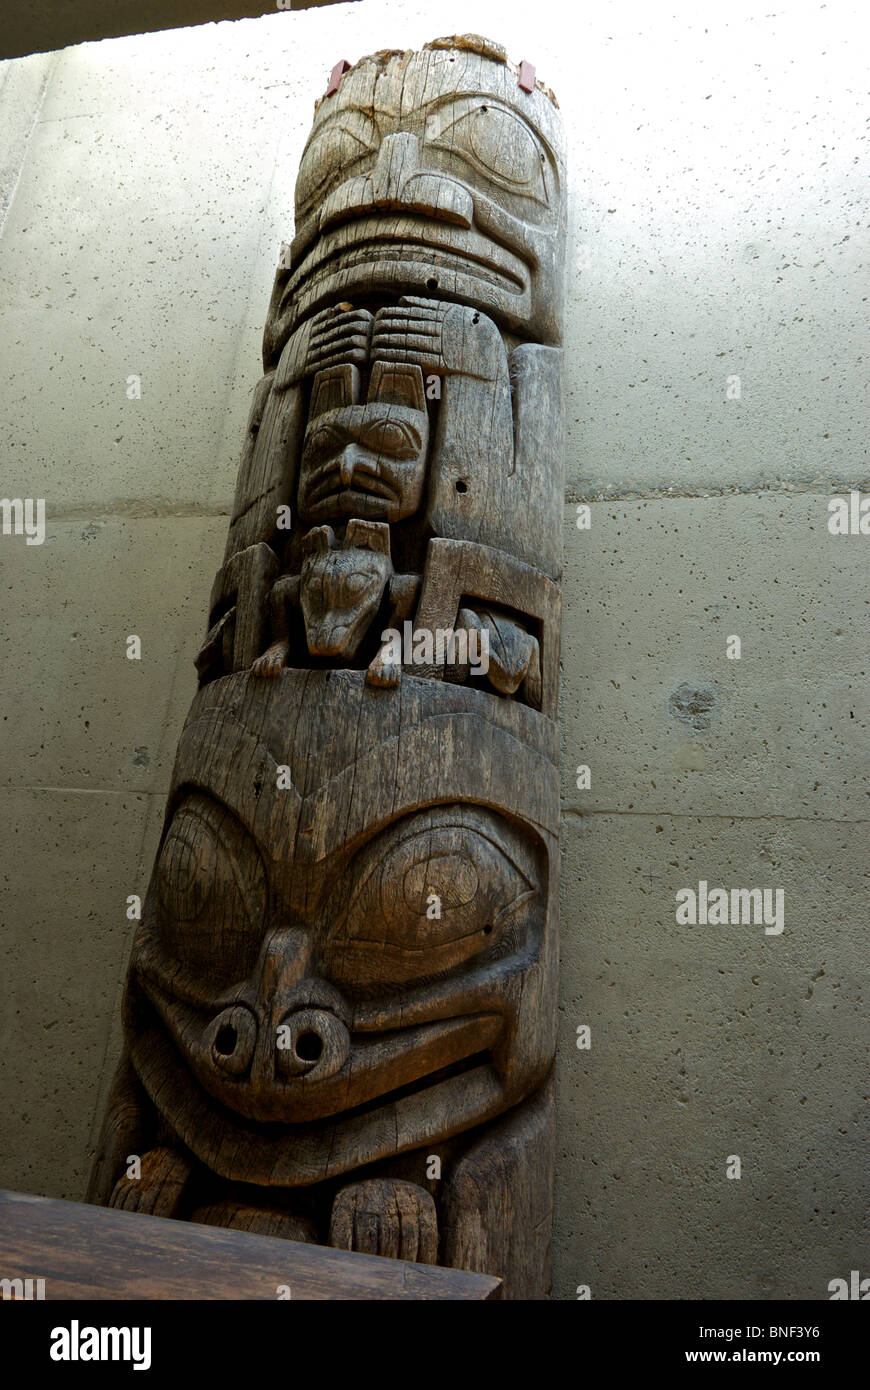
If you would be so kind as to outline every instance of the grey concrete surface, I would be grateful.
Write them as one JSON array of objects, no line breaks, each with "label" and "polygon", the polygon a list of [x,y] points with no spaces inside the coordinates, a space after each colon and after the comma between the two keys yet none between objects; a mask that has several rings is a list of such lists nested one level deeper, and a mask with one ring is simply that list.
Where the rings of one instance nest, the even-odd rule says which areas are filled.
[{"label": "grey concrete surface", "polygon": [[[0,680],[3,828],[0,1186],[79,1197],[118,1046],[117,1008],[130,937],[124,901],[147,883],[175,746],[193,686],[192,660],[222,548],[274,267],[292,228],[293,179],[315,102],[336,59],[473,29],[498,39],[556,89],[570,140],[571,249],[566,380],[568,426],[562,700],[564,827],[559,1138],[554,1295],[569,1300],[586,1283],[595,1298],[826,1298],[828,1281],[863,1265],[868,1238],[867,1107],[868,538],[828,533],[830,496],[870,485],[866,449],[867,131],[862,10],[856,4],[808,4],[775,14],[747,1],[648,7],[610,0],[588,12],[491,0],[370,0],[99,43],[1,65],[0,418],[6,496],[46,497],[46,544],[0,535],[4,641]],[[675,893],[704,879],[713,887],[783,889],[785,927],[678,925]],[[128,634],[143,637],[143,661],[125,660]],[[576,529],[577,504],[590,504],[591,528]],[[742,1157],[741,1179],[725,1177],[729,1154]],[[575,1047],[582,1024],[593,1030],[590,1050]],[[726,639],[738,635],[742,658],[729,661]],[[576,787],[579,765],[591,767],[591,788]]]}]

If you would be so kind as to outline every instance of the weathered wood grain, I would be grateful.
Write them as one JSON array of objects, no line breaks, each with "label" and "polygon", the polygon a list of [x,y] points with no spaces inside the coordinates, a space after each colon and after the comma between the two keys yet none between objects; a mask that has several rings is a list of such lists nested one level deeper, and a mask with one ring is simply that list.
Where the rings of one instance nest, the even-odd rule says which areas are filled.
[{"label": "weathered wood grain", "polygon": [[292,253],[278,268],[264,336],[264,377],[254,393],[223,564],[213,584],[197,694],[180,740],[160,847],[133,950],[124,1007],[125,1048],[93,1172],[90,1201],[215,1227],[496,1274],[510,1298],[548,1295],[558,908],[558,708],[562,484],[561,337],[565,228],[563,143],[553,95],[491,41],[468,35],[411,52],[378,54],[334,73],[300,163]]},{"label": "weathered wood grain", "polygon": [[412,1263],[401,1257],[388,1259],[284,1239],[279,1241],[244,1227],[228,1230],[222,1223],[206,1225],[164,1219],[9,1192],[0,1192],[0,1266],[6,1279],[44,1278],[46,1300],[277,1300],[488,1300],[499,1296],[499,1281],[489,1276],[436,1267],[431,1263]]}]

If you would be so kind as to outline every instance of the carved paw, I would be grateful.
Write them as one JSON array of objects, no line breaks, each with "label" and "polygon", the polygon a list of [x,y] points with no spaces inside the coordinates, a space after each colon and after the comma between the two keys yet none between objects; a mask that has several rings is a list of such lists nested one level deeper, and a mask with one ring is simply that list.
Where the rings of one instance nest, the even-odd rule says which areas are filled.
[{"label": "carved paw", "polygon": [[394,1179],[370,1179],[344,1188],[334,1200],[330,1224],[329,1243],[336,1248],[429,1264],[437,1263],[438,1230],[434,1200],[426,1190],[410,1182]]},{"label": "carved paw", "polygon": [[347,304],[340,304],[319,312],[312,320],[306,374],[313,374],[333,365],[351,363],[363,366],[368,360],[373,321],[373,315],[367,310],[354,308]]},{"label": "carved paw", "polygon": [[368,360],[373,317],[369,311],[344,304],[332,306],[319,312],[297,329],[284,347],[276,374],[275,389],[282,390],[330,366],[349,363],[363,366]]},{"label": "carved paw", "polygon": [[[522,685],[524,696],[533,707],[540,708],[541,692],[541,674],[539,645],[537,639],[513,619],[482,607],[474,616],[480,629],[487,634],[488,656],[488,680],[502,695],[513,695]],[[460,616],[468,611],[462,609]]]},{"label": "carved paw", "polygon": [[166,1147],[160,1147],[149,1150],[142,1156],[139,1177],[129,1178],[125,1174],[115,1183],[108,1205],[113,1208],[166,1217],[174,1217],[178,1212],[191,1169],[190,1163],[177,1151]]},{"label": "carved paw", "polygon": [[402,669],[400,664],[390,661],[382,648],[371,661],[366,674],[366,684],[381,688],[395,688],[401,683]]},{"label": "carved paw", "polygon": [[266,652],[254,661],[251,668],[251,674],[256,677],[267,678],[274,678],[279,675],[288,654],[288,644],[284,642],[277,642],[268,648]]},{"label": "carved paw", "polygon": [[375,317],[371,343],[371,360],[417,363],[425,373],[463,373],[486,380],[494,380],[499,373],[507,374],[507,360],[502,338],[493,321],[479,311],[467,306],[416,296],[403,296],[398,305],[379,310]]},{"label": "carved paw", "polygon": [[398,361],[416,363],[425,371],[443,370],[445,366],[442,348],[442,331],[445,314],[455,306],[439,301],[413,296],[404,296],[398,305],[380,309],[375,317],[371,346],[373,359],[379,361]]}]

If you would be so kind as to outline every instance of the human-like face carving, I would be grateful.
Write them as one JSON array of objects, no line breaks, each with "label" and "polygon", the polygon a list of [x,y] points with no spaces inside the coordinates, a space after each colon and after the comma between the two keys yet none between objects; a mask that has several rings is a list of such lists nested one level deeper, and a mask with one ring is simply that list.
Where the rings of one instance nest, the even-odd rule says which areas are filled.
[{"label": "human-like face carving", "polygon": [[354,517],[395,522],[413,514],[420,504],[425,480],[429,421],[425,411],[376,404],[351,406],[331,411],[309,422],[304,439],[299,478],[299,517],[306,523]]},{"label": "human-like face carving", "polygon": [[467,52],[436,50],[363,61],[343,78],[338,93],[321,101],[300,167],[296,191],[296,235],[291,248],[292,270],[278,273],[267,332],[267,356],[284,341],[296,323],[340,294],[347,297],[370,292],[429,294],[476,305],[505,326],[547,342],[558,342],[556,275],[564,233],[562,138],[557,111],[544,93],[520,90],[514,70],[501,63]]},{"label": "human-like face carving", "polygon": [[[138,1011],[131,1041],[137,1068],[147,1088],[152,1071],[161,1095],[153,1097],[186,1143],[231,1146],[222,1114],[247,1127],[245,1180],[260,1181],[256,1165],[280,1157],[283,1182],[311,1181],[303,1164],[314,1154],[338,1152],[352,1129],[355,1164],[379,1153],[387,1123],[394,1147],[399,1119],[386,1121],[398,1103],[400,1114],[416,1115],[414,1095],[434,1089],[458,1087],[449,1116],[436,1106],[431,1127],[455,1130],[456,1108],[467,1107],[464,1128],[512,1105],[550,1065],[552,1041],[540,1006],[555,949],[548,937],[551,861],[538,834],[492,806],[461,800],[424,804],[438,789],[437,767],[444,757],[432,743],[433,773],[428,794],[425,769],[416,778],[416,809],[405,807],[399,787],[393,807],[378,812],[367,829],[354,790],[367,781],[367,760],[344,763],[361,739],[378,764],[391,759],[392,730],[384,726],[377,694],[366,689],[362,674],[285,672],[280,684],[298,684],[300,705],[320,708],[337,698],[345,707],[347,731],[336,732],[334,755],[320,772],[304,732],[279,757],[300,778],[299,789],[277,788],[270,768],[271,710],[287,710],[273,687],[235,677],[207,690],[228,707],[215,723],[225,742],[213,787],[186,785],[184,740],[177,771],[179,790],[163,841],[135,953],[134,981],[127,1008]],[[498,740],[498,728],[468,720],[467,693],[408,679],[405,743],[441,738],[473,759],[482,740]],[[254,806],[247,790],[248,777],[261,787]],[[425,1141],[408,1131],[398,1148]],[[166,1071],[167,1047],[182,1058]],[[434,725],[425,711],[435,690]],[[200,737],[195,705],[191,737]],[[293,1149],[304,1126],[306,1148]],[[245,710],[232,702],[243,688]]]},{"label": "human-like face carving", "polygon": [[374,363],[366,404],[356,401],[357,377],[342,367],[317,374],[313,384],[309,417],[303,444],[299,476],[298,513],[303,522],[322,522],[354,517],[392,523],[412,515],[420,505],[425,484],[429,428],[421,369],[413,366],[396,366]]}]

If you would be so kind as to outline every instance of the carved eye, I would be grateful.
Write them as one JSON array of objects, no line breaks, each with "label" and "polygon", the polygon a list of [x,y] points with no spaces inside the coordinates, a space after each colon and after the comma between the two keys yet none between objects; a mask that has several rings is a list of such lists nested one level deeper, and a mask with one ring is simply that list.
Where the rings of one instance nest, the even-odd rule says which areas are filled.
[{"label": "carved eye", "polygon": [[296,185],[296,209],[302,209],[318,193],[326,193],[325,185],[338,185],[346,178],[349,170],[362,158],[376,149],[379,142],[377,128],[367,116],[357,111],[343,112],[340,124],[336,119],[316,134],[309,144],[301,160]]},{"label": "carved eye", "polygon": [[365,850],[351,869],[350,906],[332,934],[327,947],[332,979],[361,983],[403,983],[438,974],[502,942],[512,930],[519,938],[525,906],[536,896],[537,884],[493,837],[469,824],[444,822],[413,829],[429,817],[414,817],[410,825],[386,833]]},{"label": "carved eye", "polygon": [[440,114],[430,119],[428,144],[458,155],[489,179],[511,192],[545,205],[549,202],[545,177],[547,158],[543,147],[528,125],[517,116],[491,101],[484,100],[471,104],[452,121]]},{"label": "carved eye", "polygon": [[347,603],[351,603],[368,592],[372,587],[375,576],[361,571],[354,571],[342,578],[340,585],[340,599]]},{"label": "carved eye", "polygon": [[422,447],[422,441],[417,431],[407,424],[390,420],[380,420],[369,425],[361,435],[360,442],[374,452],[385,454],[397,459],[411,459],[419,457]]},{"label": "carved eye", "polygon": [[325,424],[315,428],[312,433],[307,434],[304,443],[304,454],[306,462],[317,462],[331,457],[342,448],[347,441],[346,434],[335,426]]},{"label": "carved eye", "polygon": [[157,931],[166,952],[186,966],[224,984],[246,977],[254,962],[262,934],[267,898],[265,874],[255,843],[236,819],[223,807],[203,796],[192,796],[178,809],[163,844],[156,868]]}]

